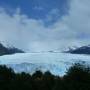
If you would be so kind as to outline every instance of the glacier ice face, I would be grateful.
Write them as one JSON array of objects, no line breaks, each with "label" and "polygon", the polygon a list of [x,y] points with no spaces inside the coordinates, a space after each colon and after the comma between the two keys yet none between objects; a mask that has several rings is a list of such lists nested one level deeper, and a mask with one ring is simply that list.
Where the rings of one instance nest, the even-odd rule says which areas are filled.
[{"label": "glacier ice face", "polygon": [[90,64],[90,56],[86,55],[69,54],[65,53],[53,53],[47,52],[49,53],[25,53],[19,54],[9,55],[1,56],[0,59],[0,64],[4,64],[8,66],[9,67],[13,68],[15,72],[24,72],[31,73],[31,74],[38,70],[40,70],[44,72],[46,71],[50,71],[52,74],[59,75],[64,75],[66,71],[73,63],[78,62],[85,62],[89,64]]},{"label": "glacier ice face", "polygon": [[59,75],[63,75],[65,72],[65,66],[64,68],[60,68],[63,66],[59,65],[61,66],[58,66],[54,64],[50,64],[38,63],[33,64],[31,63],[24,63],[20,64],[10,64],[6,66],[11,67],[16,71],[14,72],[20,72],[18,73],[23,72],[27,72],[31,74],[38,70],[40,70],[44,72],[46,71],[50,71],[52,74]]}]

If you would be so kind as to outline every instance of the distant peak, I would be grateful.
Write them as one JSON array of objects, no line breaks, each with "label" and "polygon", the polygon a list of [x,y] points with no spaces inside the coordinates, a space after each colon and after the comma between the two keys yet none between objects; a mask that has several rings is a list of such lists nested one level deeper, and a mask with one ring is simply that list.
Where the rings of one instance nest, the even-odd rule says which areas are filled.
[{"label": "distant peak", "polygon": [[3,55],[9,55],[7,54],[11,55],[10,54],[20,53],[24,53],[24,51],[22,51],[22,50],[15,47],[8,47],[4,46],[1,42],[0,44],[0,56]]},{"label": "distant peak", "polygon": [[83,46],[79,47],[72,49],[74,48],[69,48],[69,50],[64,52],[66,52],[66,53],[79,54],[90,54],[90,45],[86,45],[88,46]]}]

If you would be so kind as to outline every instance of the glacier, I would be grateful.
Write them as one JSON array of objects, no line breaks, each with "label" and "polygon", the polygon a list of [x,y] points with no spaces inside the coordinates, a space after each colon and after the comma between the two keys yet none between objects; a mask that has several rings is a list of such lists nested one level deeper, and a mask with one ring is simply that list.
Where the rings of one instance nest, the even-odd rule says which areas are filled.
[{"label": "glacier", "polygon": [[49,71],[53,74],[56,75],[62,76],[66,73],[68,68],[73,64],[77,62],[83,62],[88,64],[89,66],[90,64],[90,56],[88,55],[73,54],[65,53],[54,53],[48,52],[42,53],[43,52],[39,53],[21,53],[10,55],[8,55],[0,56],[0,65],[7,65],[7,66],[12,68],[16,73],[19,73],[24,72],[32,74],[33,73],[38,70],[41,70],[42,72]]}]

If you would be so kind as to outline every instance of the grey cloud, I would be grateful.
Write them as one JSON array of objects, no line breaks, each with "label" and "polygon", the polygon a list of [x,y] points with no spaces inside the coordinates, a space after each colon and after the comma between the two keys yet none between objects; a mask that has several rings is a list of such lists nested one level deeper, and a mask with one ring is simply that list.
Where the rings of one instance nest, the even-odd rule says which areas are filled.
[{"label": "grey cloud", "polygon": [[11,16],[7,13],[5,11],[2,7],[0,10],[0,40],[3,41],[7,42],[15,46],[23,49],[27,51],[39,51],[56,50],[61,50],[68,47],[68,46],[89,44],[90,42],[90,38],[89,33],[90,35],[90,0],[71,0],[70,5],[70,9],[68,15],[65,15],[61,18],[57,20],[54,24],[47,27],[44,25],[44,21],[40,20],[37,20],[29,18],[25,15],[21,15],[20,13],[20,9],[17,9],[15,14],[12,16]]}]

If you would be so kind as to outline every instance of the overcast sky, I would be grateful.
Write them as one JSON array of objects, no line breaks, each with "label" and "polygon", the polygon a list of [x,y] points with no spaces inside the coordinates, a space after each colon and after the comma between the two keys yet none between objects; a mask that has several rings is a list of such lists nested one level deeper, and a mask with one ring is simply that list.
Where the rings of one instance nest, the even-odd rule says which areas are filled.
[{"label": "overcast sky", "polygon": [[90,44],[90,0],[0,0],[0,41],[6,44],[12,45],[16,47],[20,48],[26,51],[47,51],[52,50],[59,51],[67,49],[68,47],[86,45]]}]

